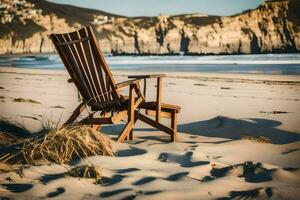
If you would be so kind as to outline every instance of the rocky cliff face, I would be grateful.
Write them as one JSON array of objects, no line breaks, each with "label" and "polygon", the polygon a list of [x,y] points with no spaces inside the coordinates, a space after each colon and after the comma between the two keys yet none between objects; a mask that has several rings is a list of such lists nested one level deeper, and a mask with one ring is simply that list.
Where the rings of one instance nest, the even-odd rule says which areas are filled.
[{"label": "rocky cliff face", "polygon": [[[2,8],[0,15],[1,20],[0,29],[0,54],[13,53],[35,53],[54,52],[54,48],[49,39],[47,34],[54,33],[68,32],[87,25],[92,25],[97,32],[97,36],[103,52],[117,54],[177,54],[181,53],[188,54],[231,54],[235,53],[246,54],[251,53],[298,52],[300,48],[300,17],[298,13],[300,6],[297,0],[283,1],[268,1],[256,9],[247,11],[237,15],[226,17],[208,16],[196,14],[175,16],[144,17],[128,18],[94,10],[78,8],[73,6],[59,5],[40,0],[22,0],[34,4],[29,9],[35,9],[33,16],[21,19],[11,11],[3,12],[9,8]],[[13,19],[7,18],[9,12]]]}]

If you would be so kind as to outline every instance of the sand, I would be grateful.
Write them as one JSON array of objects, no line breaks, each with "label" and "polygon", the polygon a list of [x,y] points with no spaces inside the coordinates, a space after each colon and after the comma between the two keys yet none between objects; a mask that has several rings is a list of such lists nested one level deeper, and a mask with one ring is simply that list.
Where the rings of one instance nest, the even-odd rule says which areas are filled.
[{"label": "sand", "polygon": [[[135,127],[133,141],[125,143],[116,143],[117,157],[96,156],[87,158],[72,166],[54,164],[37,166],[25,166],[21,172],[0,173],[0,197],[6,197],[10,199],[98,199],[102,198],[113,199],[245,199],[299,199],[300,192],[300,76],[278,75],[195,73],[184,73],[166,72],[168,77],[163,80],[163,101],[182,106],[178,121],[178,143],[170,143],[167,135],[140,122]],[[41,128],[41,122],[50,121],[61,124],[79,103],[76,89],[73,84],[67,83],[68,76],[65,71],[55,70],[40,70],[3,67],[0,71],[0,114],[2,118],[21,124],[32,132],[37,131]],[[91,179],[71,177],[64,174],[71,168],[83,164],[95,165],[102,168],[104,178],[101,184],[94,184],[95,180]],[[117,136],[124,124],[104,126],[101,131],[113,138]],[[117,82],[125,81],[128,74],[141,74],[141,72],[132,72],[112,71]],[[155,99],[155,80],[150,80],[147,84],[147,100]]]}]

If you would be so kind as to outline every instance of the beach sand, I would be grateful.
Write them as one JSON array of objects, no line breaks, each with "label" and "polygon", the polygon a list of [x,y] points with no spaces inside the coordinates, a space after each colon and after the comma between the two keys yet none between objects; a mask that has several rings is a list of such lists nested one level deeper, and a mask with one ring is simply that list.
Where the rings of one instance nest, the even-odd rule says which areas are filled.
[{"label": "beach sand", "polygon": [[[117,157],[94,156],[85,159],[75,165],[90,164],[101,167],[104,178],[101,184],[94,184],[94,180],[90,179],[69,177],[64,174],[71,166],[56,164],[24,167],[21,174],[16,172],[0,173],[0,197],[6,197],[10,199],[97,199],[101,198],[114,199],[248,199],[299,199],[300,193],[300,76],[278,75],[195,73],[184,73],[166,72],[168,77],[163,79],[163,102],[174,104],[182,107],[178,120],[178,142],[170,144],[168,135],[139,122],[135,125],[133,141],[115,144]],[[65,71],[9,68],[0,67],[0,115],[7,120],[19,123],[32,132],[40,130],[42,122],[50,121],[62,124],[79,103],[77,92],[74,84],[67,83],[68,76]],[[114,139],[119,133],[124,124],[104,126],[101,131]],[[132,72],[112,71],[117,82],[126,81],[129,74],[141,74],[141,72]],[[155,79],[147,81],[147,100],[155,99]],[[261,136],[268,139],[262,140]]]}]

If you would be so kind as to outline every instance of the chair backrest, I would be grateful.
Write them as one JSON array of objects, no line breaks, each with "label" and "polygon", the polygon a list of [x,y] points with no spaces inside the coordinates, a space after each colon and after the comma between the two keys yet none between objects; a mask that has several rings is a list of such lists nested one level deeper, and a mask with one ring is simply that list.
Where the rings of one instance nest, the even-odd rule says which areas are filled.
[{"label": "chair backrest", "polygon": [[83,98],[88,104],[98,102],[105,102],[113,100],[120,97],[119,93],[115,88],[115,83],[110,70],[107,64],[101,51],[98,43],[92,28],[89,26],[73,32],[62,34],[51,34],[50,37],[55,46],[56,49],[61,58],[61,59],[80,93]]}]

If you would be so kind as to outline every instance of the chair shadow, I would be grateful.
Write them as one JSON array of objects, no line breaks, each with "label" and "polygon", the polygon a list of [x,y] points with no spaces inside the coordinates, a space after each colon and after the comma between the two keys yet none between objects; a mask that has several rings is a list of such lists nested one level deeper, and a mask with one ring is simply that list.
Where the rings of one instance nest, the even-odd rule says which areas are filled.
[{"label": "chair shadow", "polygon": [[292,132],[281,130],[275,127],[279,126],[283,123],[273,120],[256,118],[242,119],[236,119],[220,116],[204,121],[200,121],[179,125],[178,126],[178,131],[184,133],[193,135],[197,135],[211,137],[217,137],[229,139],[234,140],[238,140],[246,136],[258,137],[261,136],[268,138],[274,144],[286,144],[298,141],[300,140],[300,134]]},{"label": "chair shadow", "polygon": [[[281,130],[276,128],[282,124],[281,122],[274,120],[258,118],[239,119],[235,119],[222,116],[218,116],[208,120],[202,121],[198,121],[190,123],[178,125],[178,132],[187,133],[187,134],[210,137],[216,137],[228,139],[233,140],[239,140],[245,136],[259,137],[262,136],[267,138],[274,144],[286,144],[298,141],[300,140],[300,134],[292,132]],[[116,125],[110,125],[102,127],[101,132],[109,135],[116,136],[121,132],[124,127],[123,123]],[[158,131],[154,128],[134,128],[134,131]],[[157,140],[162,141],[157,137],[149,136],[149,139],[153,139],[157,138]],[[142,138],[147,139],[145,136]]]}]

